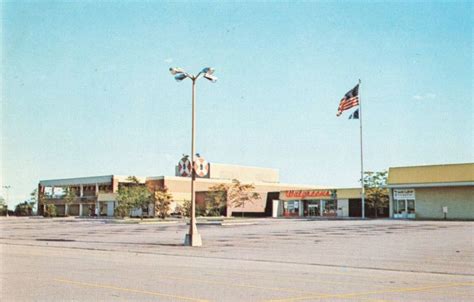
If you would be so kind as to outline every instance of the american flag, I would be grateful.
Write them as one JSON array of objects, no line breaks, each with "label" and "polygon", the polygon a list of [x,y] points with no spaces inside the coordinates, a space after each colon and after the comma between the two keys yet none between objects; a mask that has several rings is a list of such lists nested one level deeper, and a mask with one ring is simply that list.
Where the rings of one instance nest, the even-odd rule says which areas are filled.
[{"label": "american flag", "polygon": [[340,116],[343,112],[344,111],[359,105],[359,99],[358,95],[359,85],[358,83],[354,88],[347,92],[345,95],[341,100],[338,109],[337,116]]}]

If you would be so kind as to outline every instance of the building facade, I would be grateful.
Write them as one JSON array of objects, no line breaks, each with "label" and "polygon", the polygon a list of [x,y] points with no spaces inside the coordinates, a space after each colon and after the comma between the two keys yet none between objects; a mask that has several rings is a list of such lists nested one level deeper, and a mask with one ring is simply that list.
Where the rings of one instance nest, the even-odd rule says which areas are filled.
[{"label": "building facade", "polygon": [[[41,180],[38,185],[38,215],[44,215],[44,204],[51,204],[55,205],[58,216],[68,215],[75,216],[113,216],[116,205],[116,194],[120,185],[130,182],[127,176],[107,175],[105,176],[100,176],[45,180]],[[65,199],[65,194],[67,190],[71,190],[75,196],[71,203],[67,203]],[[138,181],[144,184],[146,179],[143,177],[137,177]]]},{"label": "building facade", "polygon": [[449,219],[474,220],[474,163],[465,163],[463,164],[454,164],[406,167],[395,167],[389,169],[387,185],[389,189],[390,205],[390,217],[398,219]]},{"label": "building facade", "polygon": [[322,189],[288,190],[279,192],[279,200],[274,201],[273,210],[273,217],[362,217],[361,188],[339,188],[337,189]]},{"label": "building facade", "polygon": [[[127,176],[108,175],[104,176],[83,177],[63,179],[41,180],[38,186],[38,214],[43,216],[44,210],[43,204],[55,204],[59,216],[67,215],[76,216],[114,216],[117,205],[117,195],[119,187],[130,182]],[[244,213],[255,216],[271,216],[271,200],[278,199],[280,190],[286,190],[312,188],[312,186],[279,183],[279,173],[276,169],[220,164],[209,164],[209,173],[204,177],[198,177],[195,181],[195,193],[196,203],[202,205],[205,201],[206,194],[212,186],[220,184],[231,184],[233,179],[237,179],[244,184],[251,184],[255,186],[255,192],[260,194],[260,199],[238,208],[228,204],[224,214],[228,216],[237,215]],[[174,197],[170,207],[172,213],[187,200],[191,199],[190,183],[191,177],[171,176],[157,176],[155,177],[137,177],[140,183],[148,187],[150,192],[162,188],[167,188],[169,193]],[[155,216],[154,206],[151,202],[145,214],[140,208],[132,210],[131,216]],[[66,190],[72,190],[75,194],[74,200],[71,204],[66,203],[65,194]],[[179,174],[178,168],[175,174]]]}]

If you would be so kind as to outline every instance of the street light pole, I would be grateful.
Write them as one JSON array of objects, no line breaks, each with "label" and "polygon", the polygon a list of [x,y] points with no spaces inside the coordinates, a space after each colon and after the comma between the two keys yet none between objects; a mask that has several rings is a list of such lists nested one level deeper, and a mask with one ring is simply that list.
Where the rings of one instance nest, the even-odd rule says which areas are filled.
[{"label": "street light pole", "polygon": [[181,81],[188,77],[192,82],[192,124],[191,147],[191,164],[192,168],[191,177],[191,212],[189,233],[185,235],[185,240],[184,245],[189,246],[202,246],[202,240],[200,235],[197,230],[195,213],[196,208],[195,201],[195,190],[194,186],[195,180],[195,169],[194,165],[195,147],[196,116],[195,111],[195,91],[196,81],[202,76],[207,79],[213,82],[217,81],[217,77],[213,76],[214,71],[211,67],[205,68],[195,76],[187,73],[183,70],[179,68],[170,68],[171,75],[175,75],[176,81]]},{"label": "street light pole", "polygon": [[194,189],[195,177],[194,161],[195,151],[195,137],[196,125],[195,102],[195,94],[196,78],[192,77],[192,124],[191,161],[192,168],[191,177],[191,218],[190,225],[189,234],[186,235],[184,244],[187,246],[202,246],[202,240],[200,235],[197,229],[195,213],[196,213],[195,194],[195,187]]},{"label": "street light pole", "polygon": [[6,191],[6,203],[7,205],[6,214],[7,218],[9,216],[8,211],[9,194],[9,191],[11,187],[10,185],[4,185],[3,187]]}]

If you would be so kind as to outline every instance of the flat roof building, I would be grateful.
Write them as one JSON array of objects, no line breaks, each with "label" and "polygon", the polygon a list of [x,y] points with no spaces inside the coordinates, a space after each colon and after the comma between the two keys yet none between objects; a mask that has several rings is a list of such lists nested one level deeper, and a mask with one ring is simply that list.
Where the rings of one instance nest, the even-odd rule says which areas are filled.
[{"label": "flat roof building", "polygon": [[[224,214],[228,216],[246,213],[255,216],[291,217],[361,217],[361,188],[323,188],[315,186],[279,183],[279,171],[275,169],[209,163],[207,175],[195,179],[195,198],[197,206],[205,206],[206,197],[211,187],[221,184],[231,184],[233,179],[237,179],[244,184],[253,184],[260,198],[251,203],[240,206],[227,205]],[[474,163],[402,167],[390,167],[386,184],[389,192],[389,207],[377,209],[369,208],[366,203],[365,211],[368,217],[389,217],[397,219],[457,219],[474,220]],[[44,211],[42,202],[56,205],[58,215],[89,216],[114,216],[117,205],[117,194],[120,187],[130,182],[128,176],[112,175],[46,180],[40,180],[38,187],[38,214],[42,215]],[[148,187],[151,193],[157,189],[166,187],[173,197],[171,208],[172,212],[186,200],[191,200],[190,184],[191,178],[179,176],[159,176],[143,177],[138,176],[138,182]],[[154,204],[150,204],[145,214],[140,208],[132,211],[132,216],[155,216]],[[66,204],[64,197],[66,188],[74,190],[75,197],[72,203]],[[176,175],[180,174],[176,167]]]},{"label": "flat roof building", "polygon": [[397,167],[389,168],[387,187],[389,188],[390,206],[390,217],[394,218],[423,219],[457,219],[474,220],[474,163],[464,163],[460,164],[431,165],[423,166]]},{"label": "flat roof building", "polygon": [[[117,205],[117,195],[119,187],[126,183],[130,183],[127,176],[108,175],[104,176],[83,177],[63,179],[43,180],[39,181],[38,200],[42,200],[49,204],[55,204],[58,215],[89,216],[114,216],[114,212]],[[261,197],[254,202],[241,207],[227,206],[225,215],[230,216],[236,213],[249,213],[260,216],[271,215],[270,203],[274,199],[278,199],[280,190],[305,189],[315,187],[307,185],[284,184],[279,182],[279,172],[275,169],[210,163],[207,175],[203,177],[197,177],[195,181],[196,203],[203,203],[207,193],[211,187],[220,184],[231,184],[233,179],[237,179],[244,184],[254,184],[255,190]],[[153,176],[151,177],[137,177],[139,182],[147,186],[151,191],[166,187],[173,197],[171,205],[171,211],[191,198],[190,184],[191,178],[178,176]],[[69,205],[64,200],[66,187],[73,190],[76,196],[75,200]],[[147,216],[154,216],[154,204],[149,204]],[[132,211],[132,216],[140,216],[142,212],[141,208]],[[38,204],[38,214],[42,215],[44,211],[43,205]],[[176,175],[179,175],[178,167],[176,167]]]},{"label": "flat roof building", "polygon": [[[99,216],[113,216],[116,203],[116,194],[121,183],[130,183],[128,176],[112,175],[106,175],[104,176],[97,176],[59,179],[45,180],[41,180],[38,185],[38,214],[43,216],[44,210],[42,200],[46,203],[56,205],[57,215],[88,216],[96,215]],[[74,192],[75,198],[71,204],[66,203],[64,199],[66,188]],[[140,183],[145,183],[147,178],[136,176]]]}]

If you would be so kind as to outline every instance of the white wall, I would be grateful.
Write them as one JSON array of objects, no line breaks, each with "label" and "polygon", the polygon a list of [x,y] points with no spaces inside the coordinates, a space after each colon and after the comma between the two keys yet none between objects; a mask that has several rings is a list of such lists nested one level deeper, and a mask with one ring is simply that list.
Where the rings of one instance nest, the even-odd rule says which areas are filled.
[{"label": "white wall", "polygon": [[337,216],[340,217],[348,217],[349,215],[349,200],[347,199],[338,199],[337,202]]}]

